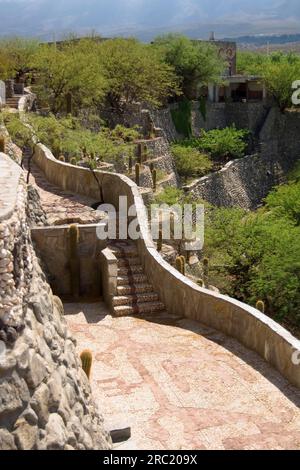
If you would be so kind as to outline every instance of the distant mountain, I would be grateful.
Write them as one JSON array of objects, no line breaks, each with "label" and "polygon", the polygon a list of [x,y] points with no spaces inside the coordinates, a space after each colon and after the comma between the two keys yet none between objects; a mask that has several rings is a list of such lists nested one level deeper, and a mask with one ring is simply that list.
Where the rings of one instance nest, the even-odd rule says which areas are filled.
[{"label": "distant mountain", "polygon": [[104,36],[127,35],[137,36],[143,40],[150,40],[157,34],[169,31],[180,31],[192,37],[207,37],[210,30],[215,30],[217,37],[254,35],[262,33],[271,34],[290,34],[299,32],[300,10],[299,0],[142,0],[0,0],[1,35],[9,35],[14,34],[32,36],[48,39],[55,34],[58,38],[69,31],[83,35],[94,30]]},{"label": "distant mountain", "polygon": [[[239,44],[259,46],[263,46],[268,44],[273,45],[280,45],[300,42],[300,34],[284,34],[282,35],[276,34],[272,35],[268,35],[240,36],[233,39]],[[226,38],[224,39],[229,41],[233,38]]]}]

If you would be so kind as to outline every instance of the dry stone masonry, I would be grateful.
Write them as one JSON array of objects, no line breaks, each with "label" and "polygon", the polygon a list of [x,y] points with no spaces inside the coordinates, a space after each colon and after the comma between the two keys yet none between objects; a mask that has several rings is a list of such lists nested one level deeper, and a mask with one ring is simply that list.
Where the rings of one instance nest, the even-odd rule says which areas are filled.
[{"label": "dry stone masonry", "polygon": [[0,450],[19,449],[110,449],[111,440],[103,425],[103,421],[94,403],[89,383],[81,367],[79,359],[75,351],[75,343],[67,328],[62,304],[59,298],[53,295],[33,249],[26,212],[27,208],[27,190],[20,168],[4,154],[0,154],[0,339]]}]

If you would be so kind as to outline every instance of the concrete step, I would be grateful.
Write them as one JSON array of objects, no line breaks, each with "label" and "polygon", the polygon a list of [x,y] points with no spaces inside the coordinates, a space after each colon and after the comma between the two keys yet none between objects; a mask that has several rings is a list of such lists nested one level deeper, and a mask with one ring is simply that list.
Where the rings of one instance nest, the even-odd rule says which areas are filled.
[{"label": "concrete step", "polygon": [[154,302],[152,302],[138,303],[137,305],[131,306],[124,305],[122,306],[118,306],[114,307],[114,314],[119,317],[123,316],[138,315],[146,314],[164,311],[165,307],[163,303],[158,301]]},{"label": "concrete step", "polygon": [[132,283],[136,284],[140,283],[143,284],[147,283],[147,278],[145,274],[133,274],[132,276],[128,276],[124,275],[120,276],[117,277],[117,284],[118,286],[131,285]]},{"label": "concrete step", "polygon": [[129,258],[122,258],[118,259],[118,267],[124,267],[129,265],[131,266],[140,265],[140,258],[138,257],[135,258],[133,257]]},{"label": "concrete step", "polygon": [[143,267],[140,265],[132,265],[128,266],[125,266],[118,268],[118,275],[120,276],[132,274],[139,274],[143,273]]},{"label": "concrete step", "polygon": [[116,241],[115,243],[108,246],[114,255],[118,258],[137,258],[138,256],[138,252],[135,246],[133,245],[126,245],[125,243]]},{"label": "concrete step", "polygon": [[141,284],[136,284],[132,286],[130,285],[122,285],[117,287],[117,291],[119,296],[123,296],[132,294],[133,293],[139,294],[142,293],[148,293],[153,292],[153,288],[151,284],[147,283],[144,284],[140,283]]},{"label": "concrete step", "polygon": [[157,302],[159,299],[158,294],[157,294],[153,292],[149,292],[151,293],[146,293],[134,295],[116,296],[113,299],[113,305],[116,306],[131,306],[135,304],[142,304],[148,302]]}]

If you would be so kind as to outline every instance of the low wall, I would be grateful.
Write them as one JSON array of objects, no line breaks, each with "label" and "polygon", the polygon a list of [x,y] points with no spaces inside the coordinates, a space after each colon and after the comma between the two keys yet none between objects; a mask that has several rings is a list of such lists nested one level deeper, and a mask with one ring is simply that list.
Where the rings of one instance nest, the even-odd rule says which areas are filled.
[{"label": "low wall", "polygon": [[[165,304],[169,313],[181,315],[201,322],[237,339],[248,348],[254,350],[275,368],[294,385],[300,388],[300,365],[295,365],[292,361],[292,356],[295,350],[300,350],[300,342],[287,331],[271,319],[252,307],[230,298],[199,287],[176,270],[166,262],[156,250],[148,229],[148,222],[146,210],[138,188],[133,182],[123,175],[102,173],[98,171],[97,176],[102,187],[105,201],[118,207],[118,195],[126,195],[128,199],[128,205],[135,204],[139,224],[142,237],[137,243],[140,256],[149,279]],[[95,184],[89,170],[83,169],[55,160],[50,151],[38,144],[35,155],[35,161],[45,173],[49,181],[66,189],[90,196],[95,197]]]},{"label": "low wall", "polygon": [[75,346],[75,342],[68,330],[63,313],[63,306],[59,298],[53,295],[39,264],[32,245],[26,212],[27,206],[27,195],[26,186],[20,167],[4,154],[0,154],[0,450],[35,450],[54,449],[75,450],[110,449],[112,445],[109,435],[104,429],[103,420],[94,403],[89,382],[82,368]]},{"label": "low wall", "polygon": [[[69,225],[62,226],[40,227],[31,229],[31,235],[36,248],[42,259],[46,267],[52,289],[55,294],[61,297],[72,297],[70,262]],[[78,254],[80,270],[79,278],[80,284],[80,295],[89,298],[99,298],[101,294],[100,253],[106,246],[106,242],[98,239],[96,232],[98,225],[94,224],[88,225],[78,225],[79,234],[78,247]],[[107,224],[103,223],[101,225],[105,226]]]}]

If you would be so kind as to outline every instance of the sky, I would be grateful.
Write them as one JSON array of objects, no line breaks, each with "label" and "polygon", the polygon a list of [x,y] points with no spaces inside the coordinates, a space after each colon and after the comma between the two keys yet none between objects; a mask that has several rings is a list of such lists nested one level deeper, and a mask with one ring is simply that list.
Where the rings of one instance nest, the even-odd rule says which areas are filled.
[{"label": "sky", "polygon": [[103,35],[113,35],[121,32],[128,33],[164,30],[188,30],[200,35],[206,33],[214,26],[218,33],[227,35],[231,31],[233,35],[260,33],[269,33],[300,32],[299,24],[300,16],[300,0],[0,0],[1,35],[16,34],[37,35],[58,34],[68,31],[80,33],[95,30]]}]

